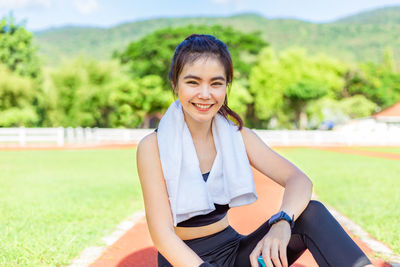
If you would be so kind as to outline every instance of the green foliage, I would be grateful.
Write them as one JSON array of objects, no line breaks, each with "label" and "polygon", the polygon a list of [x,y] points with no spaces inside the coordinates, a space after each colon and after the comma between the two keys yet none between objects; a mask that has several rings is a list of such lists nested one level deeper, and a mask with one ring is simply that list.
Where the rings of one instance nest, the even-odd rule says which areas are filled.
[{"label": "green foliage", "polygon": [[12,71],[21,75],[36,78],[40,75],[40,68],[38,59],[36,55],[36,49],[32,43],[32,34],[29,32],[22,26],[15,24],[13,17],[5,18],[0,20],[0,64],[4,64]]},{"label": "green foliage", "polygon": [[130,79],[123,68],[116,62],[107,62],[89,61],[82,59],[78,59],[74,61],[65,63],[62,67],[56,70],[51,74],[52,86],[52,90],[51,94],[54,96],[55,104],[49,112],[51,120],[54,126],[89,127],[139,127],[147,115],[161,110],[169,103],[172,98],[171,94],[162,90],[161,83],[161,78],[155,75],[149,75],[142,78]]},{"label": "green foliage", "polygon": [[109,118],[110,114],[113,110],[113,106],[109,103],[109,97],[112,90],[112,86],[119,77],[119,69],[115,62],[106,62],[86,61],[82,59],[77,60],[65,63],[63,66],[51,73],[52,87],[52,93],[55,97],[55,104],[49,113],[54,126],[75,127],[79,126],[86,127],[104,127],[109,125]]},{"label": "green foliage", "polygon": [[21,76],[11,72],[6,66],[0,64],[0,127],[8,127],[25,126],[30,127],[34,126],[38,123],[39,117],[34,106],[32,104],[39,93],[35,88],[35,82],[30,78]]},{"label": "green foliage", "polygon": [[248,87],[247,80],[241,79],[236,79],[232,84],[232,86],[228,92],[228,106],[234,111],[242,117],[243,120],[246,115],[247,109],[247,105],[251,104],[254,101],[252,96],[249,92]]},{"label": "green foliage", "polygon": [[326,85],[318,81],[313,80],[309,79],[304,79],[290,85],[284,92],[284,96],[291,100],[293,102],[307,102],[311,100],[317,99],[327,94],[327,89]]},{"label": "green foliage", "polygon": [[400,72],[394,72],[391,67],[390,60],[386,53],[386,59],[382,64],[378,64],[371,62],[363,63],[358,66],[360,67],[347,73],[347,79],[345,89],[345,95],[352,95],[361,94],[374,102],[383,108],[390,106],[400,101]]},{"label": "green foliage", "polygon": [[351,119],[358,118],[366,117],[369,116],[376,111],[377,105],[373,102],[367,99],[365,96],[361,95],[356,95],[354,96],[349,98],[345,98],[340,101],[340,103],[342,107],[343,112],[348,115]]},{"label": "green foliage", "polygon": [[395,72],[396,70],[395,62],[393,56],[393,51],[391,47],[386,47],[384,51],[383,62],[382,64],[384,68],[391,72]]},{"label": "green foliage", "polygon": [[338,61],[322,55],[314,56],[308,56],[303,49],[295,48],[289,49],[276,56],[272,49],[266,48],[260,53],[258,63],[253,69],[250,76],[250,90],[254,96],[254,100],[255,114],[257,118],[269,122],[273,117],[277,118],[279,123],[278,127],[288,127],[288,124],[295,124],[297,128],[304,128],[307,124],[305,111],[307,103],[313,100],[320,98],[325,95],[334,96],[344,86],[344,80],[342,76],[347,67]]},{"label": "green foliage", "polygon": [[[26,30],[23,26],[15,23],[14,18],[11,16],[0,20],[0,62],[2,74],[0,78],[0,83],[4,84],[0,90],[5,94],[4,98],[9,100],[3,100],[3,104],[0,108],[1,116],[0,121],[0,125],[5,126],[22,126],[33,127],[42,126],[46,119],[46,109],[48,102],[42,87],[42,78],[40,66],[35,47],[32,42],[32,34]],[[6,102],[13,98],[12,104]],[[5,67],[10,71],[8,72],[3,68]]]},{"label": "green foliage", "polygon": [[[54,127],[58,126],[107,127],[139,127],[147,124],[148,119],[163,112],[173,99],[168,79],[168,73],[173,53],[177,45],[191,33],[204,33],[214,35],[228,45],[234,63],[235,73],[231,91],[228,95],[229,106],[244,118],[246,126],[254,128],[315,128],[323,120],[344,121],[349,118],[364,117],[381,108],[385,108],[400,101],[400,75],[396,62],[398,40],[391,39],[389,32],[396,32],[393,19],[389,24],[378,19],[383,13],[394,19],[396,11],[383,10],[365,14],[363,20],[374,17],[370,22],[344,21],[319,25],[293,20],[268,20],[256,14],[243,14],[230,17],[209,19],[203,18],[156,19],[121,25],[108,29],[84,29],[77,27],[68,27],[41,32],[37,36],[45,48],[54,49],[53,57],[60,61],[60,55],[73,56],[86,51],[94,57],[107,58],[116,47],[122,52],[114,52],[114,57],[123,63],[90,61],[80,59],[67,63],[47,74],[42,75],[32,42],[32,35],[21,26],[15,24],[12,17],[0,20],[0,64],[4,64],[0,69],[0,126]],[[349,65],[315,52],[323,50],[343,58],[346,53],[367,62]],[[308,48],[309,54],[299,48],[286,48],[298,44]],[[78,42],[71,42],[71,34],[78,34]],[[274,48],[267,47],[266,36]],[[57,47],[52,46],[53,39],[57,39]],[[378,43],[372,46],[370,40]]]},{"label": "green foliage", "polygon": [[193,33],[204,34],[211,34],[227,44],[234,64],[236,78],[247,78],[252,65],[255,61],[257,55],[261,48],[267,45],[259,36],[257,33],[247,34],[240,32],[228,27],[224,27],[217,25],[211,27],[205,26],[195,26],[191,25],[183,28],[166,28],[155,32],[146,36],[138,41],[132,43],[121,53],[115,52],[114,56],[119,59],[124,64],[129,65],[133,77],[142,77],[146,75],[155,74],[159,76],[163,79],[163,85],[165,89],[169,87],[168,75],[172,57],[174,53],[176,46],[184,40],[188,36]]},{"label": "green foliage", "polygon": [[115,107],[115,111],[111,114],[110,121],[110,126],[115,127],[125,126],[126,127],[139,127],[143,122],[146,116],[150,116],[154,113],[160,112],[165,109],[165,107],[169,105],[173,99],[173,94],[162,89],[162,79],[156,75],[148,75],[141,78],[137,78],[133,80],[120,80],[116,86],[116,90],[111,93],[110,98],[111,104]]}]

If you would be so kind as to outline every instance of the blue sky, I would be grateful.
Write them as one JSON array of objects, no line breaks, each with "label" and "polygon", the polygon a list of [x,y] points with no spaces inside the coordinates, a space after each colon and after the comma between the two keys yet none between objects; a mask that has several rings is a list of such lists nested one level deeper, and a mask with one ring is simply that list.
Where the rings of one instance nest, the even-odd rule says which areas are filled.
[{"label": "blue sky", "polygon": [[226,16],[243,12],[256,12],[268,18],[295,18],[315,22],[328,22],[344,16],[375,8],[386,6],[400,5],[400,0],[319,0],[283,0],[279,1],[271,0],[200,0],[193,1],[185,0],[102,0],[0,0],[0,18],[12,13],[19,23],[25,19],[27,28],[31,30],[37,30],[66,25],[79,25],[108,27],[126,22],[158,17],[176,17],[201,15],[210,16],[217,15]]}]

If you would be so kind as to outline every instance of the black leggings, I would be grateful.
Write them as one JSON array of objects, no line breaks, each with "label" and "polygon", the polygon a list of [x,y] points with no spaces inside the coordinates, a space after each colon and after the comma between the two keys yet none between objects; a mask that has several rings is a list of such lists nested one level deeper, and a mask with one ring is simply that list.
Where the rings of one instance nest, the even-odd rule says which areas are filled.
[{"label": "black leggings", "polygon": [[[291,238],[287,247],[287,256],[289,265],[293,264],[304,252],[308,248],[319,266],[346,267],[360,267],[371,263],[367,257],[344,230],[322,203],[315,200],[311,200],[306,208],[295,222],[295,226],[292,232]],[[228,267],[245,267],[250,266],[249,255],[257,244],[268,232],[270,228],[267,221],[252,233],[245,236],[238,233],[230,226],[220,232],[205,237],[188,240],[183,241],[204,260],[215,266]],[[173,266],[158,252],[158,266],[162,267],[167,266]]]}]

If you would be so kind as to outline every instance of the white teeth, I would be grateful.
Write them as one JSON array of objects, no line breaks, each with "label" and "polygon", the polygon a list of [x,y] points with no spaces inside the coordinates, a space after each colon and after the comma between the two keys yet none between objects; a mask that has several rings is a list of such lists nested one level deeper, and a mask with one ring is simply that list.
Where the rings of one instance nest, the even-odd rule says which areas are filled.
[{"label": "white teeth", "polygon": [[209,108],[211,105],[203,105],[194,103],[194,105],[195,105],[200,108],[205,109]]}]

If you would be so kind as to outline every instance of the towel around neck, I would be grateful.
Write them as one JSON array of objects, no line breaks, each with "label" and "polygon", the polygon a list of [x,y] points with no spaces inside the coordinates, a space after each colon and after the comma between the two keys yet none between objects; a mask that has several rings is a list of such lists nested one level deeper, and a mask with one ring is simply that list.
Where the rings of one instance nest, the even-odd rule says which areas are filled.
[{"label": "towel around neck", "polygon": [[209,213],[216,209],[214,203],[222,205],[227,204],[232,207],[250,204],[257,200],[255,185],[249,161],[246,152],[244,143],[240,132],[235,124],[217,113],[212,121],[212,132],[217,153],[206,183],[203,179],[195,147],[189,130],[184,118],[182,107],[179,98],[171,104],[159,123],[157,134],[158,145],[164,178],[166,182],[173,220],[175,227],[178,223],[195,216]]}]

